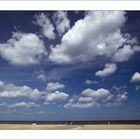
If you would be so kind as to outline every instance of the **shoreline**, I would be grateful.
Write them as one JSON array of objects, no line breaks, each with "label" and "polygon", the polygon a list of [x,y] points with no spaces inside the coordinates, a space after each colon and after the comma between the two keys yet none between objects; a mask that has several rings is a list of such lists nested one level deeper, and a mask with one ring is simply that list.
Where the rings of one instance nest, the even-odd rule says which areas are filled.
[{"label": "shoreline", "polygon": [[54,124],[38,124],[35,123],[31,124],[0,124],[0,130],[140,130],[140,124],[100,124],[84,125],[72,125],[56,124],[58,125]]}]

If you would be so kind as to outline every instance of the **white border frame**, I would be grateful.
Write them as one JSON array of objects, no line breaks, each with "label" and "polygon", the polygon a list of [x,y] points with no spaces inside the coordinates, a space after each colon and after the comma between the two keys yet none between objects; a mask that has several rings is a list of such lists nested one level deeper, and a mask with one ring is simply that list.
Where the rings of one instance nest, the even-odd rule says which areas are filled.
[{"label": "white border frame", "polygon": [[140,130],[11,130],[3,131],[5,130],[1,131],[0,132],[0,139],[12,139],[17,140],[27,139],[38,140],[42,139],[51,140],[49,139],[56,140],[92,140],[96,139],[105,140],[117,140],[121,139],[130,140],[140,140]]},{"label": "white border frame", "polygon": [[0,10],[140,10],[140,1],[130,0],[132,1],[118,1],[114,0],[110,1],[93,1],[95,0],[91,1],[88,0],[84,1],[80,1],[74,0],[76,1],[64,0],[66,1],[62,0],[58,1],[59,0],[47,1],[48,0],[44,1],[39,0],[29,1],[17,0],[15,1],[10,0],[6,1],[0,1]]}]

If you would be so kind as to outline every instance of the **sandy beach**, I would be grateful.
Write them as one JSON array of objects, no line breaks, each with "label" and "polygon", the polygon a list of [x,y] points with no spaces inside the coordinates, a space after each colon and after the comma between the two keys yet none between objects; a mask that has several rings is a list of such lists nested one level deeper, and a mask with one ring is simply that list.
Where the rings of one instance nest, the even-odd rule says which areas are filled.
[{"label": "sandy beach", "polygon": [[32,124],[0,124],[0,130],[121,130],[125,129],[128,130],[140,130],[140,125],[130,124],[126,125],[128,124],[117,124],[101,125],[52,125],[48,124],[50,125],[44,124],[45,125],[40,124],[42,125]]}]

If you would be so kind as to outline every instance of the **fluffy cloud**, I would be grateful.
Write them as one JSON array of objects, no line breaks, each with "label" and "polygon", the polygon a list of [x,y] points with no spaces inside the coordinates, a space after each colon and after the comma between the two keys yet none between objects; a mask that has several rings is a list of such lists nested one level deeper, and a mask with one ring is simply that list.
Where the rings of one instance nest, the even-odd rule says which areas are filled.
[{"label": "fluffy cloud", "polygon": [[57,82],[51,82],[47,84],[47,86],[46,90],[49,91],[55,91],[56,90],[65,88],[65,85],[61,83]]},{"label": "fluffy cloud", "polygon": [[116,97],[116,102],[121,102],[126,100],[127,98],[126,94],[127,96],[127,92],[123,92],[123,94],[118,94]]},{"label": "fluffy cloud", "polygon": [[84,108],[101,107],[101,106],[110,107],[114,106],[116,107],[122,104],[127,98],[127,92],[122,89],[122,87],[120,88],[115,88],[112,92],[111,94],[111,90],[105,89],[101,88],[96,90],[90,89],[86,89],[83,91],[82,92],[79,97],[75,98],[75,97],[69,99],[68,103],[67,103],[63,106],[66,108],[80,108],[78,109]]},{"label": "fluffy cloud", "polygon": [[69,95],[63,92],[56,91],[53,93],[49,93],[46,97],[46,101],[53,102],[60,102],[66,100],[69,96]]},{"label": "fluffy cloud", "polygon": [[55,32],[54,31],[55,29],[49,18],[47,17],[48,16],[43,13],[40,14],[35,16],[36,20],[35,24],[40,26],[42,28],[42,32],[45,37],[49,39],[55,39]]},{"label": "fluffy cloud", "polygon": [[65,85],[61,83],[57,82],[50,82],[49,84],[48,82],[46,89],[47,95],[45,97],[47,102],[59,102],[67,100],[69,96],[67,93],[62,92],[58,91],[58,89],[62,89],[65,88]]},{"label": "fluffy cloud", "polygon": [[25,107],[29,108],[34,107],[39,107],[41,105],[36,104],[33,102],[18,102],[20,103],[15,103],[11,105],[7,106],[12,108],[19,107]]},{"label": "fluffy cloud", "polygon": [[0,104],[0,107],[12,108],[21,107],[31,108],[32,107],[40,107],[40,105],[35,103],[36,102],[17,102],[12,104],[8,104],[4,102]]},{"label": "fluffy cloud", "polygon": [[[96,90],[92,89],[87,89],[83,90],[79,96],[71,96],[70,99],[69,96],[69,94],[59,91],[51,92],[53,91],[45,91],[47,90],[40,91],[37,89],[33,89],[27,86],[16,86],[13,84],[4,84],[1,80],[0,82],[0,98],[23,98],[38,99],[40,98],[45,100],[48,104],[53,103],[59,103],[68,99],[69,97],[69,100],[68,101],[64,106],[66,108],[87,108],[96,107],[107,106],[105,107],[117,106],[121,105],[127,98],[127,93],[122,87],[118,88],[118,87],[113,88],[113,90],[110,90],[102,88]],[[39,105],[33,102],[20,102],[9,105],[5,104],[7,103],[0,104],[0,106],[13,107],[28,107],[26,108],[35,107],[39,107]]]},{"label": "fluffy cloud", "polygon": [[17,86],[13,84],[6,84],[1,81],[0,82],[0,97],[7,98],[18,98],[22,97],[25,98],[36,99],[40,97],[41,93],[38,89],[33,89],[27,86]]},{"label": "fluffy cloud", "polygon": [[[45,101],[47,101],[47,103],[58,103],[66,100],[70,97],[69,96],[67,93],[55,90],[60,89],[66,87],[62,84],[61,84],[58,82],[51,84],[49,84],[48,89],[49,90],[44,90],[40,91],[37,89],[33,89],[27,86],[17,86],[13,84],[5,84],[4,82],[0,81],[0,98],[14,98],[18,99],[23,98],[27,98],[33,100],[41,99]],[[39,107],[39,105],[34,103],[35,102],[18,102],[20,103],[15,103],[10,105],[0,104],[0,106],[4,106],[4,105],[8,107]]]},{"label": "fluffy cloud", "polygon": [[130,81],[131,82],[139,82],[140,80],[140,73],[139,72],[135,72]]},{"label": "fluffy cloud", "polygon": [[128,33],[123,34],[121,31],[121,28],[124,24],[126,20],[125,16],[125,12],[121,11],[89,11],[84,18],[77,21],[72,28],[67,31],[63,36],[61,40],[61,43],[56,45],[55,47],[51,47],[51,51],[52,51],[49,57],[50,60],[56,63],[61,64],[68,64],[82,62],[92,61],[96,59],[96,57],[101,56],[109,58],[114,61],[116,62],[120,62],[127,61],[135,52],[140,51],[140,47],[136,46],[137,42],[137,38],[132,38],[130,34]]},{"label": "fluffy cloud", "polygon": [[110,94],[109,90],[101,88],[97,90],[93,90],[88,88],[89,89],[84,90],[82,93],[82,95],[86,96],[91,97],[95,100],[103,99],[110,95]]},{"label": "fluffy cloud", "polygon": [[55,22],[56,29],[58,33],[60,36],[66,31],[70,28],[70,22],[68,18],[67,12],[62,11],[58,11],[54,14],[53,18],[54,24]]},{"label": "fluffy cloud", "polygon": [[114,86],[111,90],[112,94],[113,92],[114,94],[112,98],[113,99],[109,101],[111,102],[106,102],[106,104],[103,104],[107,107],[117,107],[121,105],[126,99],[127,101],[127,94],[128,94],[125,90],[126,87],[125,86],[119,87]]},{"label": "fluffy cloud", "polygon": [[101,77],[105,77],[110,75],[114,73],[117,69],[117,68],[116,64],[105,64],[105,68],[102,70],[97,71],[95,74],[97,76]]},{"label": "fluffy cloud", "polygon": [[87,79],[85,82],[85,84],[97,84],[99,82]]},{"label": "fluffy cloud", "polygon": [[63,106],[66,108],[81,108],[79,109],[84,108],[99,107],[100,107],[100,103],[99,102],[109,98],[111,95],[110,91],[106,89],[101,88],[101,89],[94,90],[92,89],[87,89],[83,91],[82,92],[80,96],[81,97],[75,98],[71,98],[68,103]]},{"label": "fluffy cloud", "polygon": [[127,92],[123,92],[123,93],[117,95],[115,100],[111,102],[106,103],[105,106],[108,107],[117,107],[121,105],[126,99],[127,101]]},{"label": "fluffy cloud", "polygon": [[111,57],[113,53],[115,53],[119,47],[120,47],[127,41],[121,32],[121,27],[124,23],[126,19],[125,18],[125,12],[121,11],[91,11],[89,12],[88,12],[84,19],[82,19],[78,20],[75,24],[68,32],[64,34],[61,40],[61,43],[51,48],[52,51],[49,57],[49,59],[55,62],[60,64],[64,63],[69,64],[69,63],[84,62],[88,61],[93,60],[98,56],[102,56]]},{"label": "fluffy cloud", "polygon": [[113,61],[117,62],[121,62],[129,60],[130,57],[134,54],[135,50],[129,45],[124,45],[123,48],[118,49],[118,50],[113,56]]},{"label": "fluffy cloud", "polygon": [[15,32],[17,33],[13,33],[12,37],[7,41],[7,43],[0,44],[0,54],[3,58],[7,60],[11,63],[17,65],[24,65],[35,64],[39,63],[43,55],[47,55],[47,53],[45,49],[44,44],[36,34],[31,33],[27,33]]},{"label": "fluffy cloud", "polygon": [[78,100],[80,102],[88,102],[93,101],[93,98],[91,97],[79,97]]}]

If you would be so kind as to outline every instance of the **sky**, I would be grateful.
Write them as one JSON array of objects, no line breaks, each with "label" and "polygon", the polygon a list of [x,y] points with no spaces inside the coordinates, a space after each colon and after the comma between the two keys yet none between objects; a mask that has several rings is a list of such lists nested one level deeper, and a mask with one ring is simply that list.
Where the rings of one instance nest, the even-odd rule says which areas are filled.
[{"label": "sky", "polygon": [[140,15],[139,11],[0,11],[0,85],[0,120],[26,120],[49,121],[66,121],[73,120],[77,121],[86,120],[140,120],[140,33]]}]

